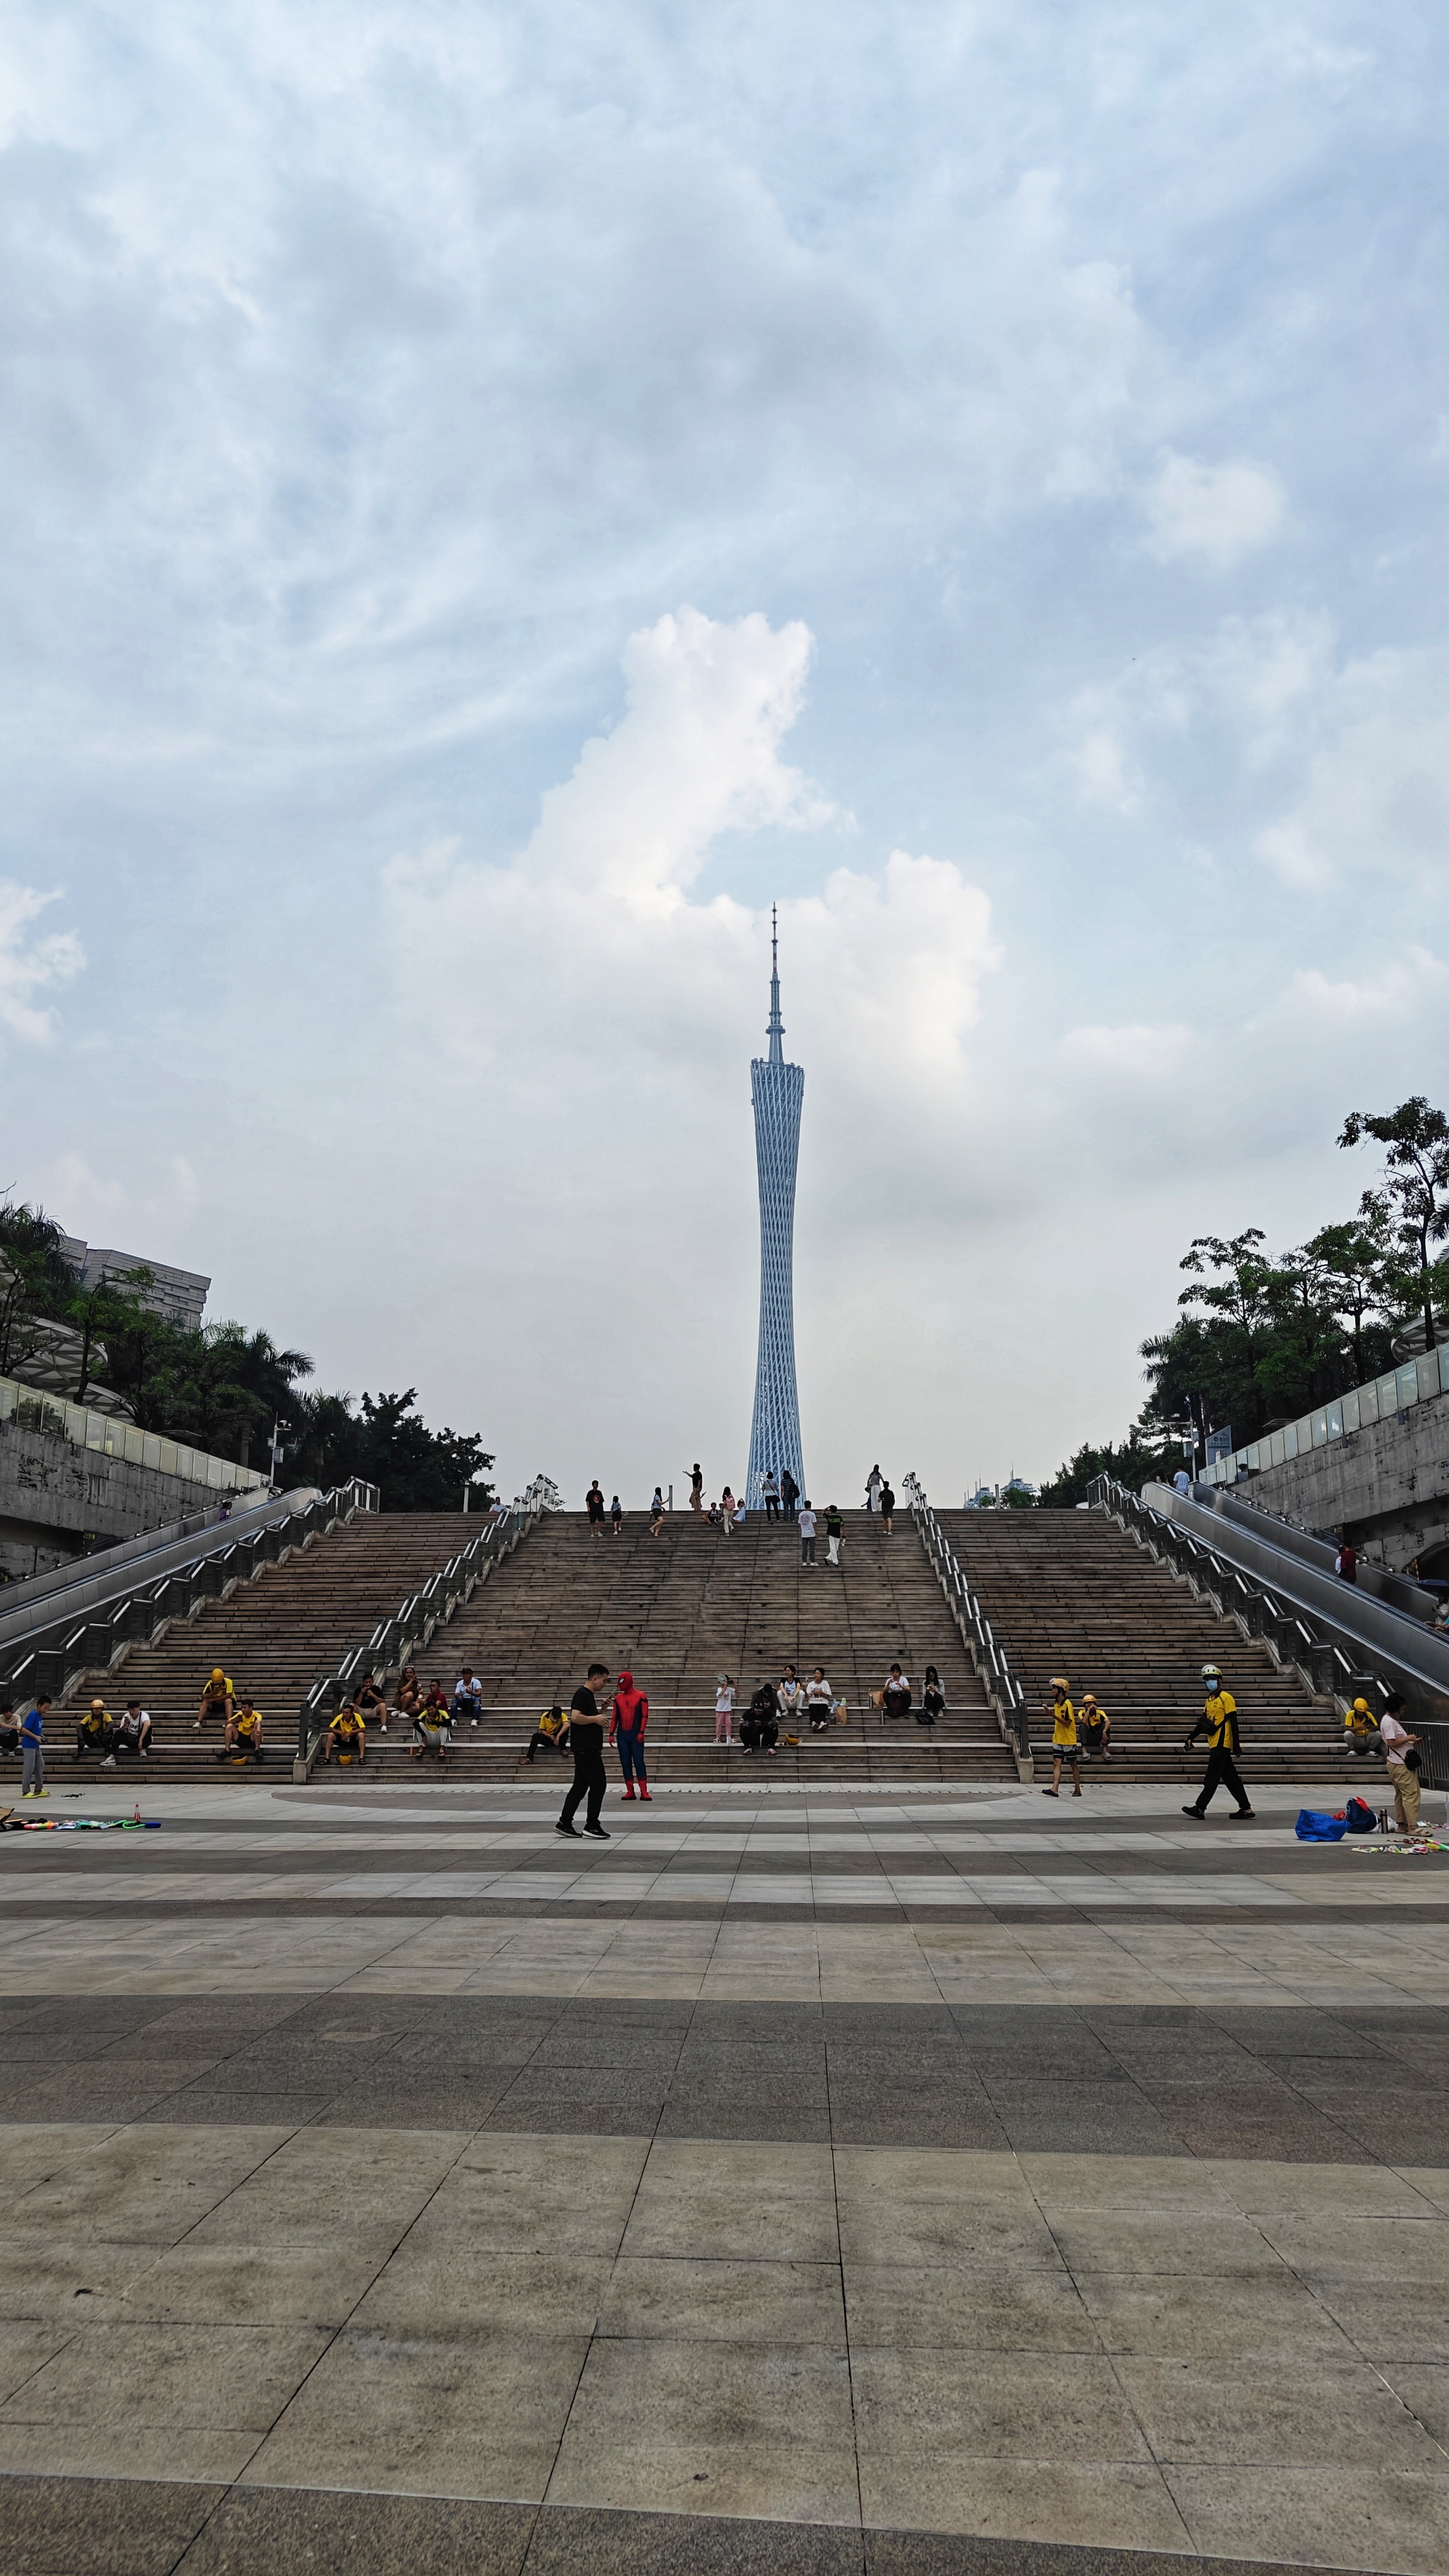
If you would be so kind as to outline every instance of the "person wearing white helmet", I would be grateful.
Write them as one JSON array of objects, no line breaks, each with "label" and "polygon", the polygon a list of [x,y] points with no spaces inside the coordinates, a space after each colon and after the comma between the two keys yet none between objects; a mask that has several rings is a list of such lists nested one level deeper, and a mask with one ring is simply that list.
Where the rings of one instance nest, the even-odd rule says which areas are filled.
[{"label": "person wearing white helmet", "polygon": [[1254,1814],[1234,1758],[1240,1747],[1235,1697],[1224,1685],[1219,1666],[1211,1662],[1201,1668],[1201,1678],[1207,1690],[1203,1714],[1185,1740],[1185,1750],[1206,1733],[1209,1748],[1206,1773],[1197,1801],[1184,1807],[1182,1812],[1201,1821],[1219,1785],[1227,1787],[1237,1802],[1232,1820],[1251,1820]]}]

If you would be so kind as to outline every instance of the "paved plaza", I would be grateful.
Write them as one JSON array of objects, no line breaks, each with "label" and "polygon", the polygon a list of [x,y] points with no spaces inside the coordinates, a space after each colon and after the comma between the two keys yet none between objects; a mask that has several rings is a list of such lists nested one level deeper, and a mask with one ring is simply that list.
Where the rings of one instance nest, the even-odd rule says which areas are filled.
[{"label": "paved plaza", "polygon": [[[6,2071],[0,2134],[0,2563],[7,2576],[249,2576],[260,2569],[821,2571],[821,2576],[1029,2576],[1197,2561],[1436,2572],[1449,2567],[1448,1859],[1296,1843],[1297,1792],[1262,1793],[1256,1825],[1189,1824],[1177,1793],[1103,1784],[1078,1804],[1016,1790],[658,1794],[649,1810],[608,1808],[609,1846],[558,1841],[553,1794],[348,1783],[156,1789],[149,1835],[7,1834],[0,1843]],[[67,1792],[59,1763],[49,1817],[129,1812],[130,1797]]]}]

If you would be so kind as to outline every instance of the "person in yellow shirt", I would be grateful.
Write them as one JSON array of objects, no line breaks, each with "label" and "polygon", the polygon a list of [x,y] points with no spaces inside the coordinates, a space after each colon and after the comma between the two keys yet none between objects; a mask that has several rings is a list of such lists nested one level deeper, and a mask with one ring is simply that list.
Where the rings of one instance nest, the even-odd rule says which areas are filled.
[{"label": "person in yellow shirt", "polygon": [[1206,1774],[1197,1801],[1183,1807],[1182,1812],[1201,1821],[1219,1785],[1227,1787],[1237,1802],[1231,1821],[1253,1819],[1254,1813],[1233,1757],[1241,1750],[1235,1699],[1224,1685],[1219,1667],[1209,1663],[1200,1669],[1207,1693],[1203,1714],[1185,1740],[1185,1750],[1205,1734],[1209,1747]]},{"label": "person in yellow shirt", "polygon": [[331,1763],[335,1746],[339,1755],[346,1754],[361,1764],[365,1761],[365,1725],[361,1712],[351,1699],[343,1703],[330,1723],[324,1741],[324,1762]]},{"label": "person in yellow shirt", "polygon": [[1081,1756],[1076,1712],[1070,1700],[1068,1679],[1062,1675],[1051,1679],[1052,1700],[1046,1705],[1045,1713],[1052,1723],[1052,1747],[1053,1765],[1052,1786],[1041,1793],[1054,1798],[1058,1796],[1063,1764],[1070,1765],[1074,1779],[1073,1797],[1081,1797]]},{"label": "person in yellow shirt", "polygon": [[1351,1756],[1369,1755],[1379,1752],[1381,1742],[1378,1726],[1365,1699],[1358,1696],[1345,1713],[1344,1726],[1344,1751]]},{"label": "person in yellow shirt", "polygon": [[223,1761],[230,1757],[251,1758],[259,1763],[263,1757],[263,1729],[261,1712],[256,1709],[248,1696],[243,1695],[228,1723],[223,1752],[218,1758]]},{"label": "person in yellow shirt", "polygon": [[531,1765],[540,1750],[568,1751],[569,1747],[569,1728],[560,1702],[555,1704],[547,1711],[542,1713],[533,1732],[524,1758]]},{"label": "person in yellow shirt", "polygon": [[1099,1754],[1103,1760],[1111,1760],[1110,1742],[1111,1724],[1109,1713],[1098,1703],[1092,1691],[1086,1691],[1079,1708],[1079,1723],[1085,1742],[1086,1755],[1089,1759]]},{"label": "person in yellow shirt", "polygon": [[114,1750],[114,1722],[102,1699],[94,1698],[78,1721],[75,1760],[94,1751],[105,1757],[103,1767],[115,1767]]},{"label": "person in yellow shirt", "polygon": [[221,1667],[214,1667],[203,1687],[198,1714],[193,1731],[201,1731],[208,1718],[214,1716],[219,1719],[224,1729],[229,1725],[234,1714],[235,1702],[234,1684]]}]

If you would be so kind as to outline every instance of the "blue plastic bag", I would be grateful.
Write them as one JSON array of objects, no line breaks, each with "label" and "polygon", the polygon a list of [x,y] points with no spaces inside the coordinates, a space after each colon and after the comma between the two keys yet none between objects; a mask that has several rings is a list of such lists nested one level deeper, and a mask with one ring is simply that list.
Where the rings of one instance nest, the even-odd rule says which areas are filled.
[{"label": "blue plastic bag", "polygon": [[1309,1842],[1336,1842],[1343,1838],[1349,1828],[1346,1814],[1332,1814],[1304,1809],[1300,1811],[1295,1828],[1296,1838]]}]

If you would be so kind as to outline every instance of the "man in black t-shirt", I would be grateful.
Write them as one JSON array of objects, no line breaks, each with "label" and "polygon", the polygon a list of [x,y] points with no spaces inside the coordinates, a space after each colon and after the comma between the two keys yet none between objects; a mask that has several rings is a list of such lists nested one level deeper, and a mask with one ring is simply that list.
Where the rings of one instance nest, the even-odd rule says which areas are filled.
[{"label": "man in black t-shirt", "polygon": [[590,1665],[586,1684],[575,1692],[571,1703],[570,1741],[574,1759],[574,1777],[555,1828],[561,1835],[579,1839],[573,1820],[580,1803],[587,1797],[585,1835],[595,1839],[611,1839],[600,1823],[600,1814],[607,1784],[603,1751],[604,1719],[598,1705],[595,1684],[608,1684],[609,1668],[597,1663]]}]

